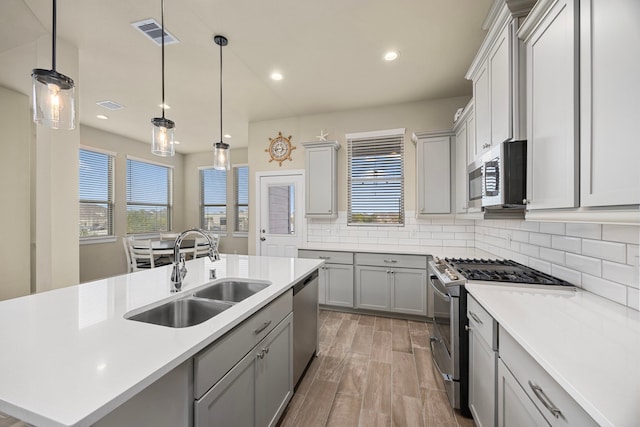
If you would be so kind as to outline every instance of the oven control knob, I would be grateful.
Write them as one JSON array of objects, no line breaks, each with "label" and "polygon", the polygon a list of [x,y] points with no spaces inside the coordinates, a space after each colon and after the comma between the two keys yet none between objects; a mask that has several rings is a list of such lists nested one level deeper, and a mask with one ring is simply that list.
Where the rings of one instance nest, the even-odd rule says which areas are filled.
[{"label": "oven control knob", "polygon": [[458,280],[458,276],[451,270],[450,269],[446,269],[445,272],[448,277],[452,280]]}]

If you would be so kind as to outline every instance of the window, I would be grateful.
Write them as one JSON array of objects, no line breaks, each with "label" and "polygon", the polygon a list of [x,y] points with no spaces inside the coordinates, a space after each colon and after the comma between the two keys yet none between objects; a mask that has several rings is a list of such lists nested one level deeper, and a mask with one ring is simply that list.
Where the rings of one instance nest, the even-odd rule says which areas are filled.
[{"label": "window", "polygon": [[404,193],[403,170],[404,129],[393,129],[395,130],[346,134],[348,145],[348,225],[404,225]]},{"label": "window", "polygon": [[249,218],[248,195],[249,188],[248,181],[248,166],[234,166],[234,207],[235,211],[234,214],[235,226],[234,231],[238,233],[248,233],[249,229]]},{"label": "window", "polygon": [[171,230],[172,182],[172,167],[127,158],[127,167],[126,195],[127,201],[127,233],[150,233]]},{"label": "window", "polygon": [[201,228],[211,231],[222,233],[226,233],[227,227],[227,203],[226,199],[227,195],[227,170],[216,170],[212,168],[202,168],[200,171],[200,184]]},{"label": "window", "polygon": [[114,236],[113,223],[113,191],[114,155],[85,149],[79,149],[79,238],[89,238],[109,236]]}]

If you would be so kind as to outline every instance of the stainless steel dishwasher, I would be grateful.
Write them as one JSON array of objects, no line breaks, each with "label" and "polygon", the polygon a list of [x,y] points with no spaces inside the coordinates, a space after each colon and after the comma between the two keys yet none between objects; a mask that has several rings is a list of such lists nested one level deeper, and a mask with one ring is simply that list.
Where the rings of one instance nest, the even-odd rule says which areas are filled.
[{"label": "stainless steel dishwasher", "polygon": [[293,375],[294,385],[298,383],[301,376],[317,351],[318,339],[318,271],[316,270],[293,286]]}]

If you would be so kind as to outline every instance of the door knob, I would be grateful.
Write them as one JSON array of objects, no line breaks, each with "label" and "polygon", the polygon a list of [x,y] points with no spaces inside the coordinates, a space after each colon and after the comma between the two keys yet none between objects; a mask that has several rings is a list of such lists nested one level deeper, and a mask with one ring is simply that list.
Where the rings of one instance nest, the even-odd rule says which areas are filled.
[{"label": "door knob", "polygon": [[262,241],[265,241],[267,239],[264,237],[260,237],[261,242]]}]

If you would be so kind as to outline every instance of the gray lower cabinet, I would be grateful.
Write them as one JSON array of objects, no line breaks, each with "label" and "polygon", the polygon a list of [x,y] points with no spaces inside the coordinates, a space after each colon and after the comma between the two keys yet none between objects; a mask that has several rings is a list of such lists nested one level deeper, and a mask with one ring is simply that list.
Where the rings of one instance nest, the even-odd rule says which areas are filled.
[{"label": "gray lower cabinet", "polygon": [[298,251],[298,257],[302,258],[317,259],[325,260],[325,264],[319,269],[319,304],[324,305],[353,308],[354,306],[354,286],[353,263],[353,253],[349,252],[313,250],[301,250]]},{"label": "gray lower cabinet", "polygon": [[195,427],[213,426],[239,427],[275,425],[290,399],[293,391],[292,352],[292,324],[293,314],[289,314],[285,319],[254,347],[219,381],[194,404]]},{"label": "gray lower cabinet", "polygon": [[383,267],[361,266],[356,266],[356,307],[359,308],[386,311],[390,311],[389,269]]},{"label": "gray lower cabinet", "polygon": [[498,361],[498,427],[535,427],[550,426],[540,412],[526,394],[515,378],[511,373],[502,360]]}]

